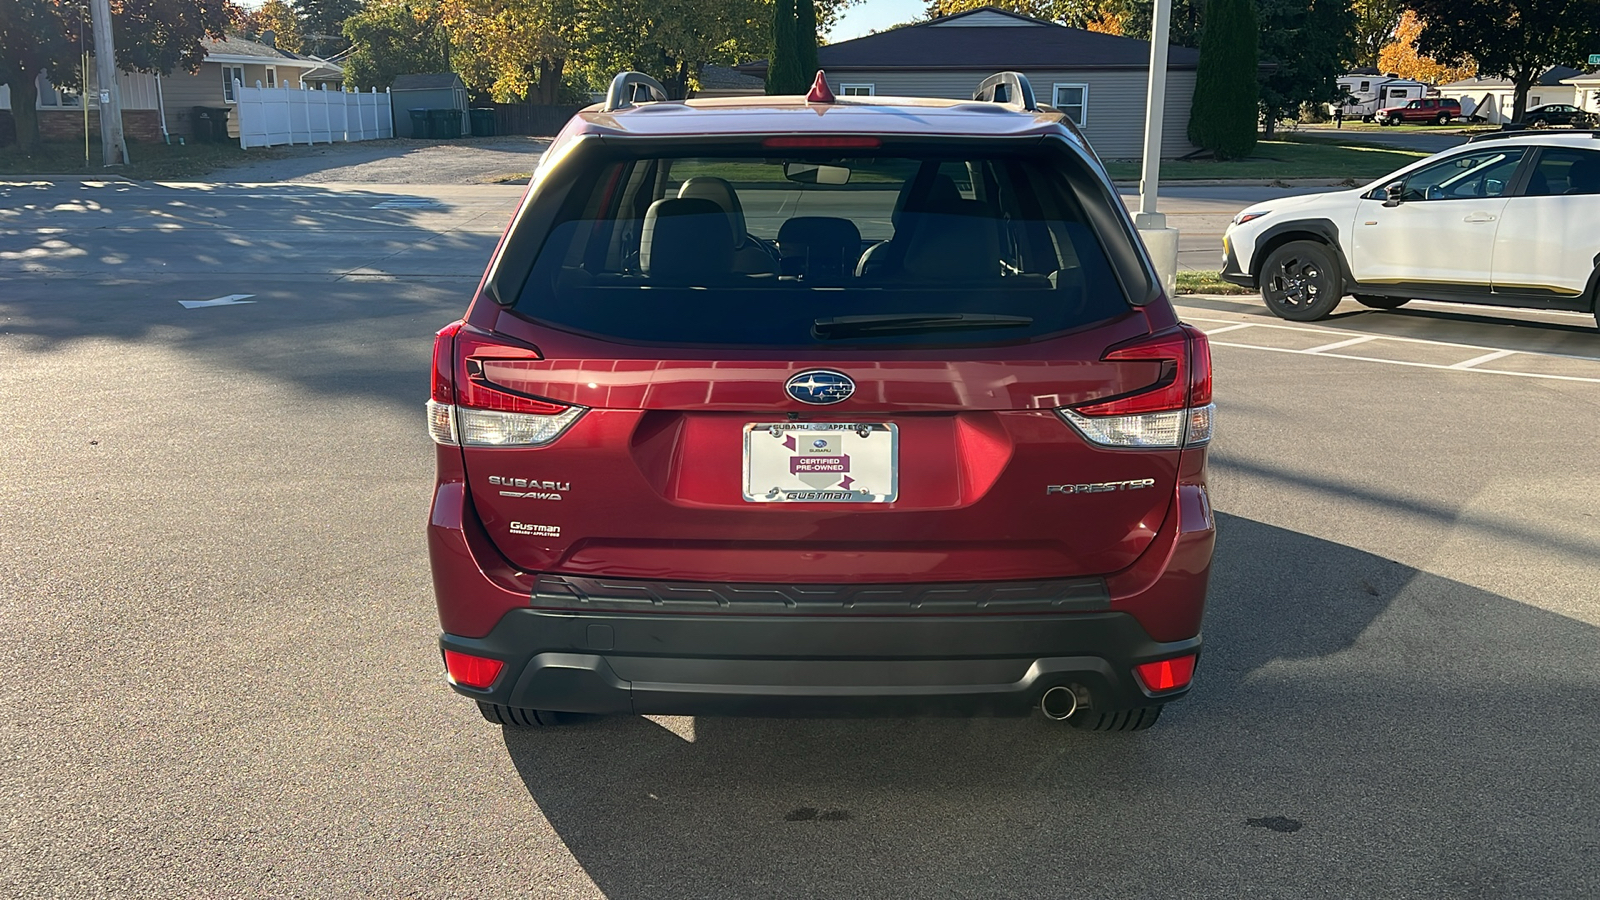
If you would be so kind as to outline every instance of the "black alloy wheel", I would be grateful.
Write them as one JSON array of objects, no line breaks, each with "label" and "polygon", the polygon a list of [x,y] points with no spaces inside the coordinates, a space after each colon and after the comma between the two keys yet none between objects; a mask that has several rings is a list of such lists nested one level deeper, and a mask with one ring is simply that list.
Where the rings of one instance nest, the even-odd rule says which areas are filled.
[{"label": "black alloy wheel", "polygon": [[1311,241],[1294,241],[1278,247],[1269,254],[1261,270],[1260,281],[1263,298],[1268,309],[1281,318],[1294,321],[1313,321],[1326,317],[1338,304],[1342,296],[1342,278],[1337,258],[1326,245]]}]

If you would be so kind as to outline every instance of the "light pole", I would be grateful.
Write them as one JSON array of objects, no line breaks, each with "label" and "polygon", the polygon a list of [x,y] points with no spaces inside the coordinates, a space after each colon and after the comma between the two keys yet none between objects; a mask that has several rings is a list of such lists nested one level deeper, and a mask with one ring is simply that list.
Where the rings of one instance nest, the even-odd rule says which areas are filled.
[{"label": "light pole", "polygon": [[1151,52],[1140,190],[1140,207],[1134,221],[1150,252],[1158,274],[1169,297],[1175,294],[1178,247],[1178,231],[1167,226],[1166,217],[1157,210],[1159,173],[1163,132],[1171,7],[1171,0],[1154,0],[1151,41]]},{"label": "light pole", "polygon": [[119,83],[116,65],[111,14],[108,0],[91,0],[100,124],[102,135],[103,165],[109,166],[127,163],[127,152],[122,123]]}]

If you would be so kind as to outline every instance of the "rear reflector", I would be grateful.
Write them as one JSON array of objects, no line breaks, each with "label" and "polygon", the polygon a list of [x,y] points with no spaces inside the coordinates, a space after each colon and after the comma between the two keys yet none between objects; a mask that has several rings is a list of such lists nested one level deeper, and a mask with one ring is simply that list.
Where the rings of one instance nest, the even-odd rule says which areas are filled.
[{"label": "rear reflector", "polygon": [[782,136],[766,138],[762,143],[763,147],[769,149],[793,149],[824,148],[855,149],[876,148],[881,147],[881,138],[866,136]]},{"label": "rear reflector", "polygon": [[1164,692],[1187,686],[1192,680],[1196,659],[1195,655],[1189,655],[1167,660],[1136,665],[1135,670],[1139,679],[1150,692]]},{"label": "rear reflector", "polygon": [[448,676],[453,683],[469,688],[485,689],[491,686],[504,667],[504,662],[500,660],[475,656],[446,649],[444,655]]}]

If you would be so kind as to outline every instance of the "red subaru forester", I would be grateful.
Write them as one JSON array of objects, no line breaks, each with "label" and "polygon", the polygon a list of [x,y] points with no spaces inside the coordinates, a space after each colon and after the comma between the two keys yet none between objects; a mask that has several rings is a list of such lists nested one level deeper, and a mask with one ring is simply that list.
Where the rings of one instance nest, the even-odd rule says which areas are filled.
[{"label": "red subaru forester", "polygon": [[1141,730],[1191,687],[1215,533],[1204,478],[1214,410],[1207,339],[1177,319],[1113,185],[1082,136],[1058,111],[1036,105],[1025,78],[1006,72],[984,81],[973,101],[833,96],[822,78],[809,96],[670,101],[648,77],[624,72],[603,103],[577,114],[548,150],[463,319],[437,334],[428,417],[439,471],[427,533],[448,679],[495,723],[552,724],[565,714],[1042,714],[1091,730]]}]

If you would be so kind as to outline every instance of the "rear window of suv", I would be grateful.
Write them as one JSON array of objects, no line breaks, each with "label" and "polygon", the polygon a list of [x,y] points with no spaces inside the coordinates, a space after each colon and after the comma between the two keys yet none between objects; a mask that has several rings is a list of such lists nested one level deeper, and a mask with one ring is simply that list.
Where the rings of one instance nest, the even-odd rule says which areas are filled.
[{"label": "rear window of suv", "polygon": [[[1032,339],[1105,321],[1130,311],[1129,297],[1110,259],[1131,259],[1126,229],[1106,232],[1107,215],[1089,216],[1067,175],[1045,160],[1017,155],[816,157],[798,158],[665,156],[608,161],[580,173],[514,304],[517,314],[556,328],[627,342],[799,347],[926,344],[1007,343]],[[1122,240],[1121,255],[1108,255],[1106,240]]]}]

